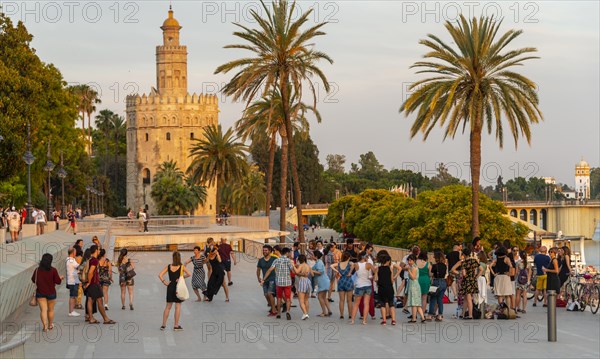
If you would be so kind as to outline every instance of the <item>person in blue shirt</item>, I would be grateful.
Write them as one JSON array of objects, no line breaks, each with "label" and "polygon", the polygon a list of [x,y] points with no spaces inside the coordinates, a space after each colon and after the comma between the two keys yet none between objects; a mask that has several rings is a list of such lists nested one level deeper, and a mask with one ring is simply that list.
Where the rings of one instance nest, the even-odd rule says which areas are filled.
[{"label": "person in blue shirt", "polygon": [[293,256],[294,262],[297,262],[299,255],[301,254],[299,248],[299,242],[294,242],[293,245]]},{"label": "person in blue shirt", "polygon": [[547,308],[547,298],[546,293],[547,279],[547,275],[543,272],[543,268],[547,267],[551,260],[547,253],[547,248],[544,246],[542,246],[539,253],[534,257],[534,264],[536,268],[537,277],[536,288],[534,298],[533,307],[537,306],[537,300],[539,293],[543,293],[543,306]]}]

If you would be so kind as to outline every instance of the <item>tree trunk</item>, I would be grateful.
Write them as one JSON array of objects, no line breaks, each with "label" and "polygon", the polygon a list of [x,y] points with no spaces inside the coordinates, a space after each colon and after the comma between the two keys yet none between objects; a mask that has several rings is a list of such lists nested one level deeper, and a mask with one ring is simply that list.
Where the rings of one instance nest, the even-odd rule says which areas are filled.
[{"label": "tree trunk", "polygon": [[[287,169],[288,165],[288,139],[286,134],[282,133],[281,136],[282,140],[281,153],[281,172],[280,195],[280,231],[286,231],[286,213],[287,205],[286,201],[287,197],[286,195],[287,191],[287,177],[288,173]],[[285,244],[285,236],[280,236],[280,242]]]},{"label": "tree trunk", "polygon": [[119,128],[115,127],[115,140],[114,165],[115,169],[114,185],[116,190],[117,198],[120,198],[119,184],[118,179],[119,181],[119,174],[118,153],[118,129]]},{"label": "tree trunk", "polygon": [[269,156],[269,160],[267,172],[267,177],[266,200],[266,208],[265,206],[266,217],[270,217],[270,209],[272,192],[272,188],[274,165],[275,155],[276,139],[277,133],[273,133],[270,141]]},{"label": "tree trunk", "polygon": [[217,173],[217,178],[216,182],[217,186],[216,190],[215,213],[215,219],[218,214],[219,214],[220,208],[220,203],[221,189],[222,185],[220,177],[220,173]]},{"label": "tree trunk", "polygon": [[472,185],[472,237],[474,238],[480,235],[479,224],[479,188],[480,178],[481,156],[481,126],[476,125],[471,132],[470,137],[470,165]]},{"label": "tree trunk", "polygon": [[293,137],[293,129],[290,114],[290,110],[288,94],[288,75],[284,73],[280,79],[280,87],[283,109],[285,127],[288,140],[289,155],[290,157],[292,173],[294,195],[297,213],[298,231],[298,242],[305,243],[302,215],[302,203],[297,165],[295,153],[295,149]]},{"label": "tree trunk", "polygon": [[90,155],[91,157],[92,153],[92,148],[91,129],[91,112],[88,112],[88,147]]}]

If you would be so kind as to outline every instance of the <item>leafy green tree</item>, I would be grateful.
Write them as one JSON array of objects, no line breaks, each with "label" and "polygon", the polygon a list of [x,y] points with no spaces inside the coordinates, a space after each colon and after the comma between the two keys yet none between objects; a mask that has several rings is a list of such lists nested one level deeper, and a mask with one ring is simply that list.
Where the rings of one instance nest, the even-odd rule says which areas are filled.
[{"label": "leafy green tree", "polygon": [[443,163],[439,163],[437,170],[437,174],[431,180],[433,188],[438,189],[448,185],[451,185],[460,183],[459,179],[452,176],[449,172],[447,168]]},{"label": "leafy green tree", "polygon": [[[455,242],[471,242],[471,193],[467,187],[460,185],[450,185],[437,190],[421,192],[416,200],[397,193],[383,190],[368,190],[358,195],[346,196],[331,204],[325,224],[339,231],[344,230],[341,219],[343,211],[346,231],[355,235],[364,240],[383,245],[407,248],[414,244],[418,244],[422,247],[431,250],[435,248],[450,249]],[[488,248],[497,240],[506,239],[523,247],[525,235],[529,232],[527,227],[513,224],[506,216],[506,210],[502,203],[489,199],[486,195],[481,195],[481,236],[483,245]]]},{"label": "leafy green tree", "polygon": [[[314,203],[318,203],[321,197],[322,177],[324,169],[319,160],[319,150],[308,134],[304,136],[300,133],[294,136],[294,144],[296,151],[298,162],[298,169],[300,185],[304,202]],[[295,202],[297,206],[299,203]]]},{"label": "leafy green tree", "polygon": [[251,215],[256,211],[264,209],[266,201],[266,192],[264,174],[258,170],[258,166],[252,165],[243,180],[236,184],[232,194],[232,207],[236,213],[244,215]]},{"label": "leafy green tree", "polygon": [[415,112],[416,116],[410,132],[412,138],[421,132],[425,140],[436,125],[445,127],[444,139],[448,137],[454,138],[459,129],[468,130],[470,138],[470,162],[472,185],[472,237],[480,235],[479,216],[479,188],[481,164],[481,137],[485,128],[490,135],[495,128],[495,136],[502,149],[504,137],[503,116],[507,119],[510,132],[516,145],[521,134],[530,144],[531,136],[530,124],[538,123],[542,119],[536,85],[533,81],[510,69],[515,66],[521,66],[526,60],[535,59],[530,53],[535,52],[535,48],[529,47],[513,50],[506,50],[507,46],[523,32],[511,30],[497,37],[501,21],[486,17],[467,19],[462,15],[456,25],[448,21],[445,26],[452,38],[450,45],[430,33],[428,39],[419,41],[431,51],[424,56],[427,60],[416,62],[412,67],[420,69],[418,73],[434,74],[432,77],[414,83],[410,88],[412,93],[399,110],[407,116]]},{"label": "leafy green tree", "polygon": [[242,179],[247,171],[247,164],[245,158],[247,151],[247,147],[239,141],[230,127],[224,134],[220,124],[204,127],[204,136],[200,139],[195,140],[190,150],[190,156],[192,160],[187,172],[194,184],[211,186],[216,185],[217,189],[215,210],[217,214],[220,208],[221,192],[225,183],[238,181]]},{"label": "leafy green tree", "polygon": [[335,154],[328,154],[326,157],[327,167],[327,171],[333,174],[337,174],[340,175],[345,173],[345,169],[344,164],[345,166],[346,159],[345,155]]},{"label": "leafy green tree", "polygon": [[595,167],[597,168],[592,168],[590,172],[590,198],[595,199],[600,199],[600,167]]},{"label": "leafy green tree", "polygon": [[[297,17],[295,1],[291,5],[285,0],[273,1],[271,8],[261,1],[263,12],[251,10],[250,14],[258,26],[257,30],[235,23],[241,30],[233,34],[243,40],[243,44],[225,46],[229,48],[247,50],[253,55],[223,64],[216,69],[215,73],[227,73],[234,70],[238,71],[224,87],[223,92],[236,100],[241,99],[249,103],[255,98],[276,87],[282,97],[284,121],[288,140],[293,138],[293,113],[289,99],[291,94],[298,94],[301,103],[303,92],[303,82],[308,82],[314,102],[313,107],[316,107],[315,83],[311,80],[315,77],[319,79],[328,93],[330,89],[329,83],[322,70],[316,65],[322,60],[333,63],[329,55],[314,49],[314,39],[325,34],[321,29],[326,23],[322,22],[305,30],[302,28],[309,21],[313,8]],[[295,150],[294,146],[289,146],[295,197],[298,203],[302,203]],[[302,216],[301,206],[297,206],[297,221],[301,224]],[[303,226],[299,226],[298,240],[304,241]]]},{"label": "leafy green tree", "polygon": [[[80,133],[74,126],[77,119],[77,100],[68,90],[60,72],[54,65],[43,62],[31,47],[32,36],[21,21],[14,25],[5,14],[0,12],[0,133],[4,139],[0,144],[0,151],[3,155],[3,159],[0,163],[0,183],[8,183],[13,186],[15,175],[26,187],[27,179],[27,167],[21,158],[27,149],[27,124],[30,124],[31,150],[36,159],[31,168],[31,179],[32,201],[34,205],[43,206],[45,202],[42,190],[45,186],[47,175],[43,170],[46,158],[48,141],[51,141],[51,159],[56,164],[60,162],[60,151],[64,154],[65,168],[68,174],[65,180],[66,202],[73,203],[85,195],[85,181],[92,169],[90,161],[85,154],[83,140]],[[61,181],[52,173],[52,192],[56,195]]]},{"label": "leafy green tree", "polygon": [[183,172],[177,166],[176,161],[172,161],[163,162],[159,167],[154,177],[150,195],[155,202],[160,215],[181,215],[191,213],[201,204],[205,202],[207,193],[205,187],[193,185],[191,181],[185,179]]}]

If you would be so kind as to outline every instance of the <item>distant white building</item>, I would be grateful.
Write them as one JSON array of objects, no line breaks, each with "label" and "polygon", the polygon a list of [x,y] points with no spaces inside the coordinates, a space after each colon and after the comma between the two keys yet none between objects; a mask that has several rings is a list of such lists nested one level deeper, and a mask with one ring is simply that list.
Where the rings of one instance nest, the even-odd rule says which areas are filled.
[{"label": "distant white building", "polygon": [[590,177],[590,167],[588,163],[582,159],[576,166],[575,171],[575,190],[576,198],[583,199],[590,199],[591,184]]}]

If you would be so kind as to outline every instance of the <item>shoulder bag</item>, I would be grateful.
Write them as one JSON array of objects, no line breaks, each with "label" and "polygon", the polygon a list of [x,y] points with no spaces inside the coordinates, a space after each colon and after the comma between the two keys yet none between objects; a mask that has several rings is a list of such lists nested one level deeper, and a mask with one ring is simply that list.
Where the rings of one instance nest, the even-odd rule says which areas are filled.
[{"label": "shoulder bag", "polygon": [[38,272],[39,268],[34,271],[36,271],[35,282],[34,282],[36,287],[33,294],[31,300],[30,298],[29,305],[32,306],[36,306],[38,305],[36,295],[37,290],[37,286]]},{"label": "shoulder bag", "polygon": [[188,299],[189,297],[189,292],[185,282],[184,275],[183,265],[181,265],[180,274],[179,280],[177,281],[176,290],[176,295],[178,299],[184,301]]}]

